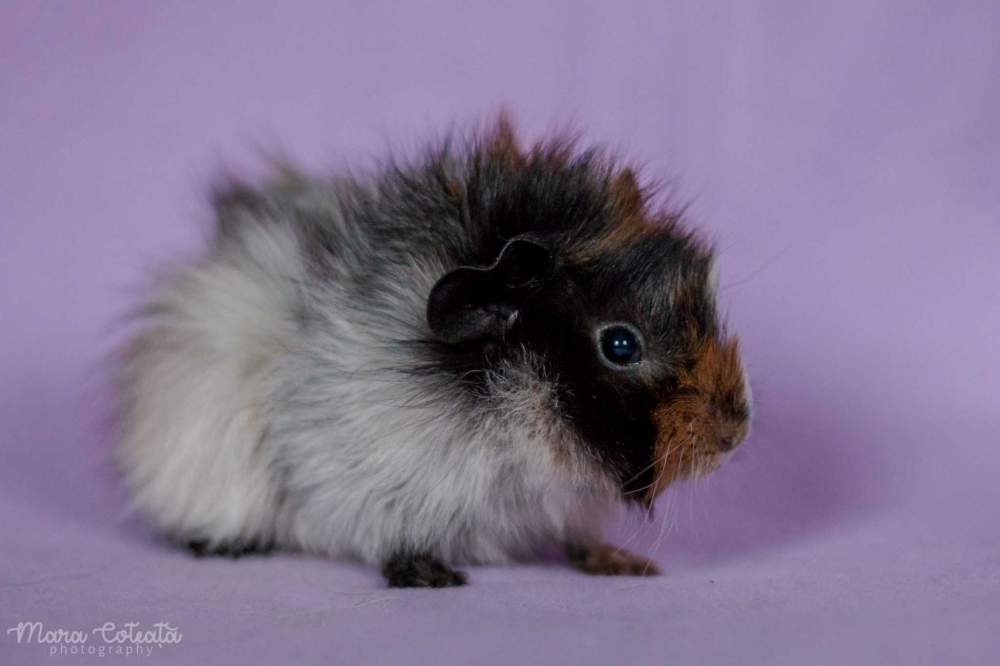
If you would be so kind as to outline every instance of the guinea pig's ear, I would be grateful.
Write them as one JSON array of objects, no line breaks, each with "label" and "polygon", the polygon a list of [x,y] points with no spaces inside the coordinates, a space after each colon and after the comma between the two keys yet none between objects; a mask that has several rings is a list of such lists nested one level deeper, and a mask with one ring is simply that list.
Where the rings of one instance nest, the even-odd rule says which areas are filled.
[{"label": "guinea pig's ear", "polygon": [[435,284],[428,298],[427,319],[433,333],[442,341],[453,344],[473,341],[484,337],[500,335],[512,324],[517,315],[516,292],[534,281],[544,278],[550,267],[550,253],[545,246],[529,238],[519,237],[506,242],[492,266],[462,266],[446,274]]}]

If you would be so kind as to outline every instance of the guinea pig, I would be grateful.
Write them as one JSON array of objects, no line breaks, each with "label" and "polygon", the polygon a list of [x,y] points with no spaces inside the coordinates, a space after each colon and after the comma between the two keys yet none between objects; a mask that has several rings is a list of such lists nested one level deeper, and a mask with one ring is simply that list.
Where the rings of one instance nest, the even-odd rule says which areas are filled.
[{"label": "guinea pig", "polygon": [[575,567],[598,574],[654,574],[655,562],[602,542],[603,523],[621,506],[648,506],[671,482],[714,470],[747,435],[751,413],[749,388],[736,342],[716,313],[712,249],[673,212],[652,205],[649,190],[606,152],[560,136],[524,148],[503,116],[469,138],[445,140],[416,158],[393,160],[366,176],[311,177],[286,167],[260,187],[232,181],[215,191],[215,231],[205,256],[171,271],[156,284],[116,367],[121,429],[115,455],[134,506],[162,533],[198,554],[237,555],[279,547],[379,565],[390,587],[443,587],[463,584],[467,577],[455,565],[519,561],[561,548]]}]

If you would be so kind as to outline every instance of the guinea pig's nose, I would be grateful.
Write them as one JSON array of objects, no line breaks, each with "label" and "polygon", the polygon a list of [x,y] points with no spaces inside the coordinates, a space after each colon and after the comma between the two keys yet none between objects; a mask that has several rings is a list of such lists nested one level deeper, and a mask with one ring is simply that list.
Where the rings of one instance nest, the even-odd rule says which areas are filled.
[{"label": "guinea pig's nose", "polygon": [[720,433],[717,446],[721,452],[727,452],[733,449],[741,443],[745,436],[745,428],[740,427],[738,428],[729,428]]}]

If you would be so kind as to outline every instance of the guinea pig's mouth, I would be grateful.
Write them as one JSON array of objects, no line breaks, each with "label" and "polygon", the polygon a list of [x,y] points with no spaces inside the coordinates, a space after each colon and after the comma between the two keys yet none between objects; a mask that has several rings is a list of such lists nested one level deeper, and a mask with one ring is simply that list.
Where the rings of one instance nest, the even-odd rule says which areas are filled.
[{"label": "guinea pig's mouth", "polygon": [[691,477],[699,478],[717,470],[725,464],[732,457],[735,451],[733,450],[723,452],[715,451],[704,454],[700,465],[695,466],[690,475]]},{"label": "guinea pig's mouth", "polygon": [[653,483],[648,486],[644,500],[649,504],[673,482],[688,478],[701,478],[716,470],[728,461],[737,446],[747,434],[748,424],[743,422],[720,424],[714,421],[708,422],[696,416],[678,420],[676,411],[669,427],[663,428],[655,446],[655,458],[652,465],[655,475]]},{"label": "guinea pig's mouth", "polygon": [[652,464],[655,476],[653,483],[648,488],[644,500],[651,502],[670,485],[674,482],[689,478],[701,478],[721,467],[730,456],[731,451],[723,452],[703,445],[693,433],[689,432],[686,437],[677,438],[663,446],[657,446],[657,457]]}]

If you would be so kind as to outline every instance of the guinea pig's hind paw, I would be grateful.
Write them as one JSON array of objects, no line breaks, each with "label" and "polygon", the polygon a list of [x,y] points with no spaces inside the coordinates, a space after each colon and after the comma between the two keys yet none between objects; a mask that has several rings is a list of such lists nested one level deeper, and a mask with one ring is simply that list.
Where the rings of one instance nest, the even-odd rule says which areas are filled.
[{"label": "guinea pig's hind paw", "polygon": [[246,555],[261,554],[267,554],[274,550],[274,543],[267,541],[226,541],[215,543],[202,539],[187,540],[186,546],[195,557],[221,556],[236,559]]},{"label": "guinea pig's hind paw", "polygon": [[572,545],[567,548],[567,553],[570,563],[575,567],[589,574],[600,575],[654,576],[660,574],[660,569],[654,561],[635,554],[627,550],[606,544],[595,545]]},{"label": "guinea pig's hind paw", "polygon": [[466,576],[464,572],[455,570],[443,563],[440,559],[428,554],[405,554],[401,553],[392,556],[382,564],[382,572],[387,581],[389,587],[428,587],[435,588],[459,586],[466,584]]}]

